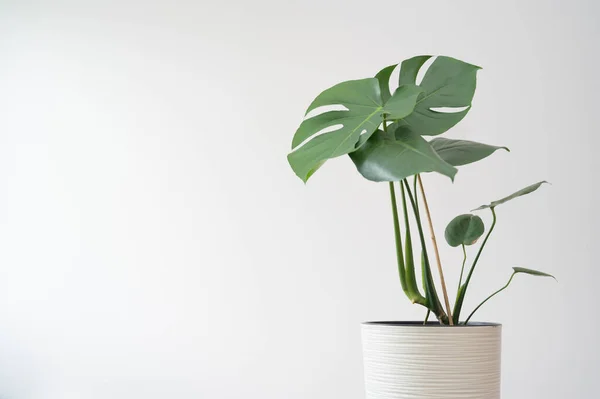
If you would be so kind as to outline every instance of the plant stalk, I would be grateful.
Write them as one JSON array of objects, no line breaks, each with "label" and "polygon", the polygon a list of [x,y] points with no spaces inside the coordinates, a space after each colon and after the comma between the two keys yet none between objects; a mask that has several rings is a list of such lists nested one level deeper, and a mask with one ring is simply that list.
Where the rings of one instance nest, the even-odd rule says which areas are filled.
[{"label": "plant stalk", "polygon": [[[389,186],[391,201],[393,216],[396,252],[398,272],[402,289],[411,302],[427,306],[427,300],[420,293],[416,285],[414,274],[414,266],[412,254],[412,245],[411,241],[405,202],[404,193],[402,190],[404,217],[407,223],[406,250],[406,262],[402,247],[402,242],[399,219],[397,202],[395,190],[393,182],[389,182]],[[383,124],[383,130],[387,132],[386,122],[384,117]]]},{"label": "plant stalk", "polygon": [[461,270],[459,281],[457,291],[460,290],[461,284],[462,286],[462,282],[464,271],[464,269],[467,258],[466,248],[464,244],[462,244],[463,256],[463,258]]},{"label": "plant stalk", "polygon": [[414,303],[418,303],[428,307],[428,302],[425,297],[422,296],[419,290],[416,279],[414,260],[412,242],[410,224],[408,213],[406,195],[404,185],[400,184],[402,197],[402,205],[405,224],[405,248],[404,252],[405,258],[404,266],[406,283],[410,299]]},{"label": "plant stalk", "polygon": [[431,311],[428,307],[425,319],[423,325],[427,325],[428,320],[431,312]]},{"label": "plant stalk", "polygon": [[444,310],[438,298],[429,263],[422,225],[420,218],[420,213],[416,202],[413,196],[408,182],[404,179],[401,184],[403,183],[407,194],[413,209],[413,212],[417,226],[422,250],[422,261],[423,279],[425,287],[428,308],[432,310],[438,319],[442,324],[448,323],[449,319]]},{"label": "plant stalk", "polygon": [[423,201],[430,230],[431,239],[432,241],[436,258],[438,270],[440,277],[441,286],[447,313],[450,325],[454,325],[450,304],[443,272],[436,238],[433,226],[430,212],[424,189],[423,184],[421,178],[419,174],[417,174],[416,177],[418,181]]},{"label": "plant stalk", "polygon": [[504,290],[509,286],[512,281],[512,280],[516,274],[514,271],[513,273],[505,286],[504,286],[489,296],[476,307],[471,313],[465,321],[465,325],[467,324],[477,310],[489,300],[493,297],[498,294]]},{"label": "plant stalk", "polygon": [[393,182],[389,182],[389,186],[393,216],[396,251],[398,272],[402,288],[406,295],[409,296],[409,292],[407,287],[406,278],[404,259],[402,248],[402,241],[400,229],[397,205],[395,190]]},{"label": "plant stalk", "polygon": [[477,263],[486,244],[488,240],[496,225],[497,219],[494,207],[490,208],[493,217],[493,221],[491,226],[485,238],[480,247],[471,267],[466,279],[465,283],[461,286],[457,295],[457,299],[455,303],[454,312],[454,322],[458,323],[465,295],[473,273]]}]

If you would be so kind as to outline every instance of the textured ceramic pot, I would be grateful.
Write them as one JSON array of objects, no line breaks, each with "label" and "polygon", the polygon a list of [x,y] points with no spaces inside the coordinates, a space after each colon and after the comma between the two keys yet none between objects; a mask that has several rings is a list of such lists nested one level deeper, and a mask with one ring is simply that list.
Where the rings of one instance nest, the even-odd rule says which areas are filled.
[{"label": "textured ceramic pot", "polygon": [[471,323],[467,326],[450,327],[431,324],[424,326],[422,322],[370,322],[362,324],[362,335],[365,379],[366,399],[500,399],[501,353],[501,324]]}]

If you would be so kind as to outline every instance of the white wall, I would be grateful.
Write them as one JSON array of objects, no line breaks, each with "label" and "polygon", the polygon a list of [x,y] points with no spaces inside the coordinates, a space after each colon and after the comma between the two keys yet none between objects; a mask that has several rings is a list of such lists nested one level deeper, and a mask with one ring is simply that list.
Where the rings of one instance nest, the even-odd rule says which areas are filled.
[{"label": "white wall", "polygon": [[[505,398],[596,398],[599,362],[597,289],[600,277],[593,250],[598,234],[598,93],[598,4],[593,1],[337,1],[240,0],[181,2],[158,1],[32,2],[2,0],[0,8],[0,397],[20,399],[231,398],[290,399],[363,398],[359,324],[362,320],[423,318],[422,308],[409,305],[397,284],[387,186],[363,181],[346,158],[327,163],[305,187],[288,167],[285,156],[306,106],[319,91],[341,80],[371,76],[381,67],[418,54],[446,54],[483,66],[472,113],[449,135],[509,146],[513,150],[461,170],[454,185],[442,177],[425,176],[438,235],[453,216],[544,178],[554,184],[499,209],[499,226],[475,275],[467,304],[468,309],[507,280],[512,266],[534,267],[556,274],[560,283],[521,275],[507,293],[482,309],[478,319],[504,322],[503,389]],[[456,284],[460,253],[443,246],[442,255],[452,287]]]}]

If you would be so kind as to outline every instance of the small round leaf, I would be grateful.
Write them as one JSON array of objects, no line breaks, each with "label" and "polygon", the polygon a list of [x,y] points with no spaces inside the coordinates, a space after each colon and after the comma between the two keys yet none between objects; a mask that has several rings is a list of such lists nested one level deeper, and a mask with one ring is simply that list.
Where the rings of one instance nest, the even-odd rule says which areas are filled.
[{"label": "small round leaf", "polygon": [[485,230],[484,224],[481,218],[475,215],[469,214],[464,214],[456,217],[447,225],[445,232],[445,238],[448,244],[453,247],[456,247],[460,245],[473,245],[483,234]]}]

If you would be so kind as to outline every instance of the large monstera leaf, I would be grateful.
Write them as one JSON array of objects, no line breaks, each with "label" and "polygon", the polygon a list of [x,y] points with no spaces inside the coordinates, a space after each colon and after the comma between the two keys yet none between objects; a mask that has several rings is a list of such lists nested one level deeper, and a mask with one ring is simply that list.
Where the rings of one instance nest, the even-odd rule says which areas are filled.
[{"label": "large monstera leaf", "polygon": [[[476,74],[480,67],[450,57],[438,56],[428,69],[419,85],[424,91],[420,96],[415,107],[414,112],[403,119],[403,123],[409,126],[415,132],[421,135],[435,136],[445,132],[462,120],[469,111],[476,87]],[[402,62],[400,71],[399,84],[416,84],[417,73],[432,56],[417,56]],[[436,108],[466,108],[457,112],[442,112]]]},{"label": "large monstera leaf", "polygon": [[[307,109],[306,114],[319,107],[337,105],[345,106],[346,110],[335,110],[322,113],[304,120],[296,131],[292,143],[293,152],[288,155],[288,160],[295,173],[305,182],[326,160],[350,153],[355,150],[362,134],[362,144],[376,131],[383,121],[384,116],[391,120],[397,120],[405,117],[412,112],[422,89],[413,84],[404,85],[398,88],[393,95],[382,97],[377,77],[365,79],[343,82],[324,91],[315,99]],[[321,134],[316,134],[325,131]]]},{"label": "large monstera leaf", "polygon": [[363,177],[369,180],[378,182],[385,181],[399,181],[407,177],[424,172],[437,172],[454,179],[457,169],[443,160],[439,156],[425,139],[411,130],[395,124],[388,128],[389,134],[379,130],[357,150],[351,153],[350,157]]}]

